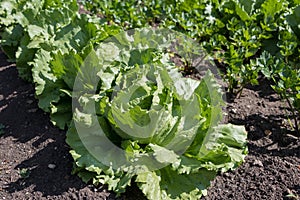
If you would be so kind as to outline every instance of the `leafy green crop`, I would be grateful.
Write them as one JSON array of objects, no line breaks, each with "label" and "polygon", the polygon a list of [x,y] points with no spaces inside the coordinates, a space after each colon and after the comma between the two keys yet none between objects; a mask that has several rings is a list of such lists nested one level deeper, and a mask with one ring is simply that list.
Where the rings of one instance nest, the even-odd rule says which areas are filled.
[{"label": "leafy green crop", "polygon": [[[150,0],[143,1],[131,0],[125,2],[117,0],[113,1],[109,0],[101,1],[96,0],[92,1],[86,0],[81,0],[80,3],[84,5],[87,10],[104,17],[108,20],[110,24],[119,24],[126,28],[133,28],[147,26],[158,26],[165,27],[182,32],[188,35],[198,39],[200,45],[202,45],[215,60],[218,65],[222,66],[223,75],[228,85],[228,90],[232,93],[241,94],[243,88],[250,84],[258,84],[258,79],[268,70],[268,66],[257,65],[258,59],[266,52],[270,53],[275,59],[287,64],[285,75],[290,74],[295,74],[288,79],[282,78],[284,75],[276,74],[274,85],[277,85],[275,91],[279,93],[282,98],[292,102],[290,104],[295,113],[296,118],[300,111],[298,104],[299,93],[298,81],[296,77],[299,72],[299,48],[300,0],[263,0],[259,1],[217,0],[192,1],[188,0],[170,0],[161,2]],[[282,94],[281,90],[294,90],[288,94]],[[278,86],[278,78],[285,83]],[[290,85],[292,81],[294,86]],[[281,87],[280,91],[277,87]]]},{"label": "leafy green crop", "polygon": [[[71,153],[75,161],[75,172],[85,181],[92,180],[94,184],[107,184],[110,189],[120,194],[134,181],[149,199],[196,199],[205,193],[206,188],[219,171],[225,171],[235,168],[242,163],[247,152],[246,141],[245,127],[232,125],[218,125],[222,117],[223,95],[210,70],[199,80],[184,78],[172,60],[173,55],[178,53],[189,66],[193,65],[193,56],[197,56],[198,45],[186,43],[174,50],[172,45],[186,41],[187,37],[177,38],[167,32],[148,29],[140,29],[129,32],[121,32],[122,28],[118,23],[112,25],[108,15],[106,19],[78,13],[78,7],[75,1],[46,0],[42,1],[5,0],[0,3],[1,46],[11,60],[16,61],[19,75],[26,80],[32,81],[35,85],[35,94],[41,108],[50,114],[52,122],[62,129],[67,128],[67,142],[72,149]],[[138,1],[141,11],[136,13],[129,9],[130,18],[144,12],[148,17],[145,22],[157,23],[152,18],[152,14],[164,16],[172,14],[165,4],[160,5],[153,1],[149,13],[142,2]],[[188,13],[190,2],[177,3],[174,8],[183,9]],[[190,15],[183,15],[179,22],[187,20]],[[141,22],[137,22],[137,26],[145,24],[142,17]],[[187,25],[182,28],[191,31],[191,26]],[[125,2],[121,6],[133,6]],[[168,27],[172,26],[170,22],[165,21]],[[199,9],[207,9],[201,5]],[[161,8],[161,13],[156,11]],[[205,22],[208,26],[211,22]],[[194,9],[198,9],[195,4]]]},{"label": "leafy green crop", "polygon": [[260,58],[257,59],[257,66],[260,66],[263,74],[269,79],[273,81],[272,87],[282,98],[287,100],[289,106],[292,112],[292,117],[294,120],[295,130],[299,130],[298,124],[298,120],[299,116],[297,114],[300,110],[300,67],[299,63],[295,63],[290,60],[279,59],[267,52],[263,52]]},{"label": "leafy green crop", "polygon": [[93,46],[110,35],[118,32],[121,28],[114,26],[107,27],[104,22],[95,17],[81,14],[78,14],[78,7],[76,1],[67,1],[63,3],[60,1],[21,1],[19,2],[7,0],[0,3],[1,28],[4,32],[1,32],[1,47],[11,60],[16,62],[19,74],[19,76],[26,80],[31,81],[35,83],[35,92],[36,96],[39,100],[39,107],[50,114],[52,122],[60,128],[64,129],[71,119],[71,97],[64,91],[72,91],[72,85],[65,76],[62,76],[61,72],[53,71],[54,66],[63,62],[69,62],[62,64],[72,65],[79,61],[66,61],[66,58],[60,55],[70,52],[74,52],[74,54],[78,54],[90,51]]},{"label": "leafy green crop", "polygon": [[[246,132],[244,127],[232,125],[218,125],[221,119],[223,102],[220,87],[214,79],[213,75],[209,72],[199,81],[183,77],[178,71],[169,54],[154,44],[158,49],[147,50],[153,41],[158,41],[163,35],[156,36],[157,32],[146,31],[142,29],[134,31],[133,35],[121,34],[116,36],[101,44],[97,50],[89,55],[80,69],[80,73],[74,86],[74,92],[72,93],[74,110],[73,121],[67,133],[67,142],[73,149],[71,153],[77,164],[76,172],[83,180],[88,181],[92,179],[94,184],[104,183],[109,185],[109,189],[121,194],[134,181],[149,199],[196,199],[205,193],[205,189],[218,171],[225,171],[236,168],[243,160],[247,152],[246,143]],[[164,39],[163,47],[168,45],[168,39]],[[107,50],[110,54],[106,55]]]}]

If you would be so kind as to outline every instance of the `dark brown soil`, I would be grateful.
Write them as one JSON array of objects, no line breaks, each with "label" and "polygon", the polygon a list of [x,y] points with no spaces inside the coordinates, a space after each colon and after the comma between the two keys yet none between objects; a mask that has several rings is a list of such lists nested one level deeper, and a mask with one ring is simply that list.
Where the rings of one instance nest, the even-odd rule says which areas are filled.
[{"label": "dark brown soil", "polygon": [[[65,132],[54,127],[49,121],[49,116],[37,108],[37,102],[34,97],[34,89],[32,85],[21,80],[18,76],[14,64],[7,63],[4,55],[0,52],[0,178],[0,199],[15,200],[30,199],[116,199],[115,194],[106,190],[105,186],[96,187],[85,184],[75,175],[71,175],[72,167],[72,159],[68,153],[69,149],[65,142]],[[300,140],[295,137],[296,133],[290,130],[288,119],[289,112],[287,108],[264,82],[259,86],[245,89],[240,99],[229,99],[226,119],[232,123],[245,125],[248,131],[249,153],[244,164],[235,171],[220,174],[212,183],[207,196],[202,199],[292,199],[300,196]],[[141,193],[133,186],[119,199],[143,199]]]},{"label": "dark brown soil", "polygon": [[208,190],[208,194],[204,199],[268,199],[272,200],[287,199],[300,199],[300,141],[295,131],[291,131],[291,127],[288,120],[291,116],[286,104],[280,101],[277,95],[273,93],[269,85],[266,81],[261,81],[260,85],[255,87],[249,88],[243,91],[241,98],[237,99],[229,99],[230,102],[227,107],[228,115],[228,121],[235,124],[245,125],[248,132],[248,141],[249,155],[247,156],[244,164],[234,171],[221,174],[212,182],[211,186]]}]

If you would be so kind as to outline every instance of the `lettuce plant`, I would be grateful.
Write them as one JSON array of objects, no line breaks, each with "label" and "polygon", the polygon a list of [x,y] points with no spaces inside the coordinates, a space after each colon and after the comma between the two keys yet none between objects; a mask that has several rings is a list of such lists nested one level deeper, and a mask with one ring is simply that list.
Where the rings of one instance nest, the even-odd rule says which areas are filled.
[{"label": "lettuce plant", "polygon": [[[67,142],[72,149],[71,153],[78,167],[73,171],[86,181],[92,180],[94,184],[107,184],[109,188],[119,194],[125,191],[127,186],[135,182],[148,199],[198,199],[204,194],[210,182],[216,175],[218,171],[225,171],[235,168],[242,163],[247,152],[246,141],[247,134],[244,127],[230,124],[224,125],[219,125],[222,115],[223,102],[221,88],[217,83],[212,73],[208,70],[204,76],[199,80],[183,77],[174,63],[170,59],[170,53],[160,50],[158,44],[157,49],[148,51],[150,44],[159,38],[142,29],[131,34],[121,34],[100,45],[99,50],[92,51],[83,64],[76,78],[72,94],[73,100],[73,119],[67,134]],[[148,35],[148,40],[143,40],[143,34]],[[135,46],[135,40],[141,42]],[[167,39],[164,44],[168,43]]]}]

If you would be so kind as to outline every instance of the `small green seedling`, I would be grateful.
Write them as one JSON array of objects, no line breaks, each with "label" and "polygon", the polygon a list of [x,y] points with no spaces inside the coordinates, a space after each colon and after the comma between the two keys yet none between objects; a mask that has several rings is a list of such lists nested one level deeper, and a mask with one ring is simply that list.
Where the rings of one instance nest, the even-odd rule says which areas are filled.
[{"label": "small green seedling", "polygon": [[30,174],[30,170],[27,168],[23,168],[19,169],[19,175],[22,176],[20,177],[24,179],[28,178]]}]

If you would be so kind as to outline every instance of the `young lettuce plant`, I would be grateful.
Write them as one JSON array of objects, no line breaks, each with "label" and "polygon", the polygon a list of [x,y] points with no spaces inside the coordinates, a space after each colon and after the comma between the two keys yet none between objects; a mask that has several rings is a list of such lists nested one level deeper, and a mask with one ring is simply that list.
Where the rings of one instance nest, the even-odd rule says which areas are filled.
[{"label": "young lettuce plant", "polygon": [[[140,40],[139,49],[135,49],[128,47],[121,49],[117,46],[120,42],[102,44],[103,48],[109,50],[110,54],[106,54],[102,57],[96,52],[92,53],[85,67],[80,69],[78,77],[79,83],[74,85],[73,98],[73,119],[67,134],[67,142],[72,149],[71,153],[76,163],[75,172],[85,181],[92,180],[94,184],[107,184],[109,189],[114,191],[118,194],[125,192],[127,186],[135,182],[148,199],[198,199],[204,194],[211,181],[216,175],[218,171],[225,171],[235,168],[242,163],[247,152],[246,141],[247,134],[244,127],[229,124],[225,125],[218,125],[221,119],[223,102],[221,90],[210,70],[200,81],[183,77],[178,71],[175,64],[171,62],[169,53],[142,50],[145,40]],[[136,31],[132,37],[127,36],[122,38],[137,38],[142,32]],[[137,53],[141,59],[135,63]],[[117,58],[112,62],[106,62],[112,58]],[[89,87],[97,82],[96,87]]]}]

